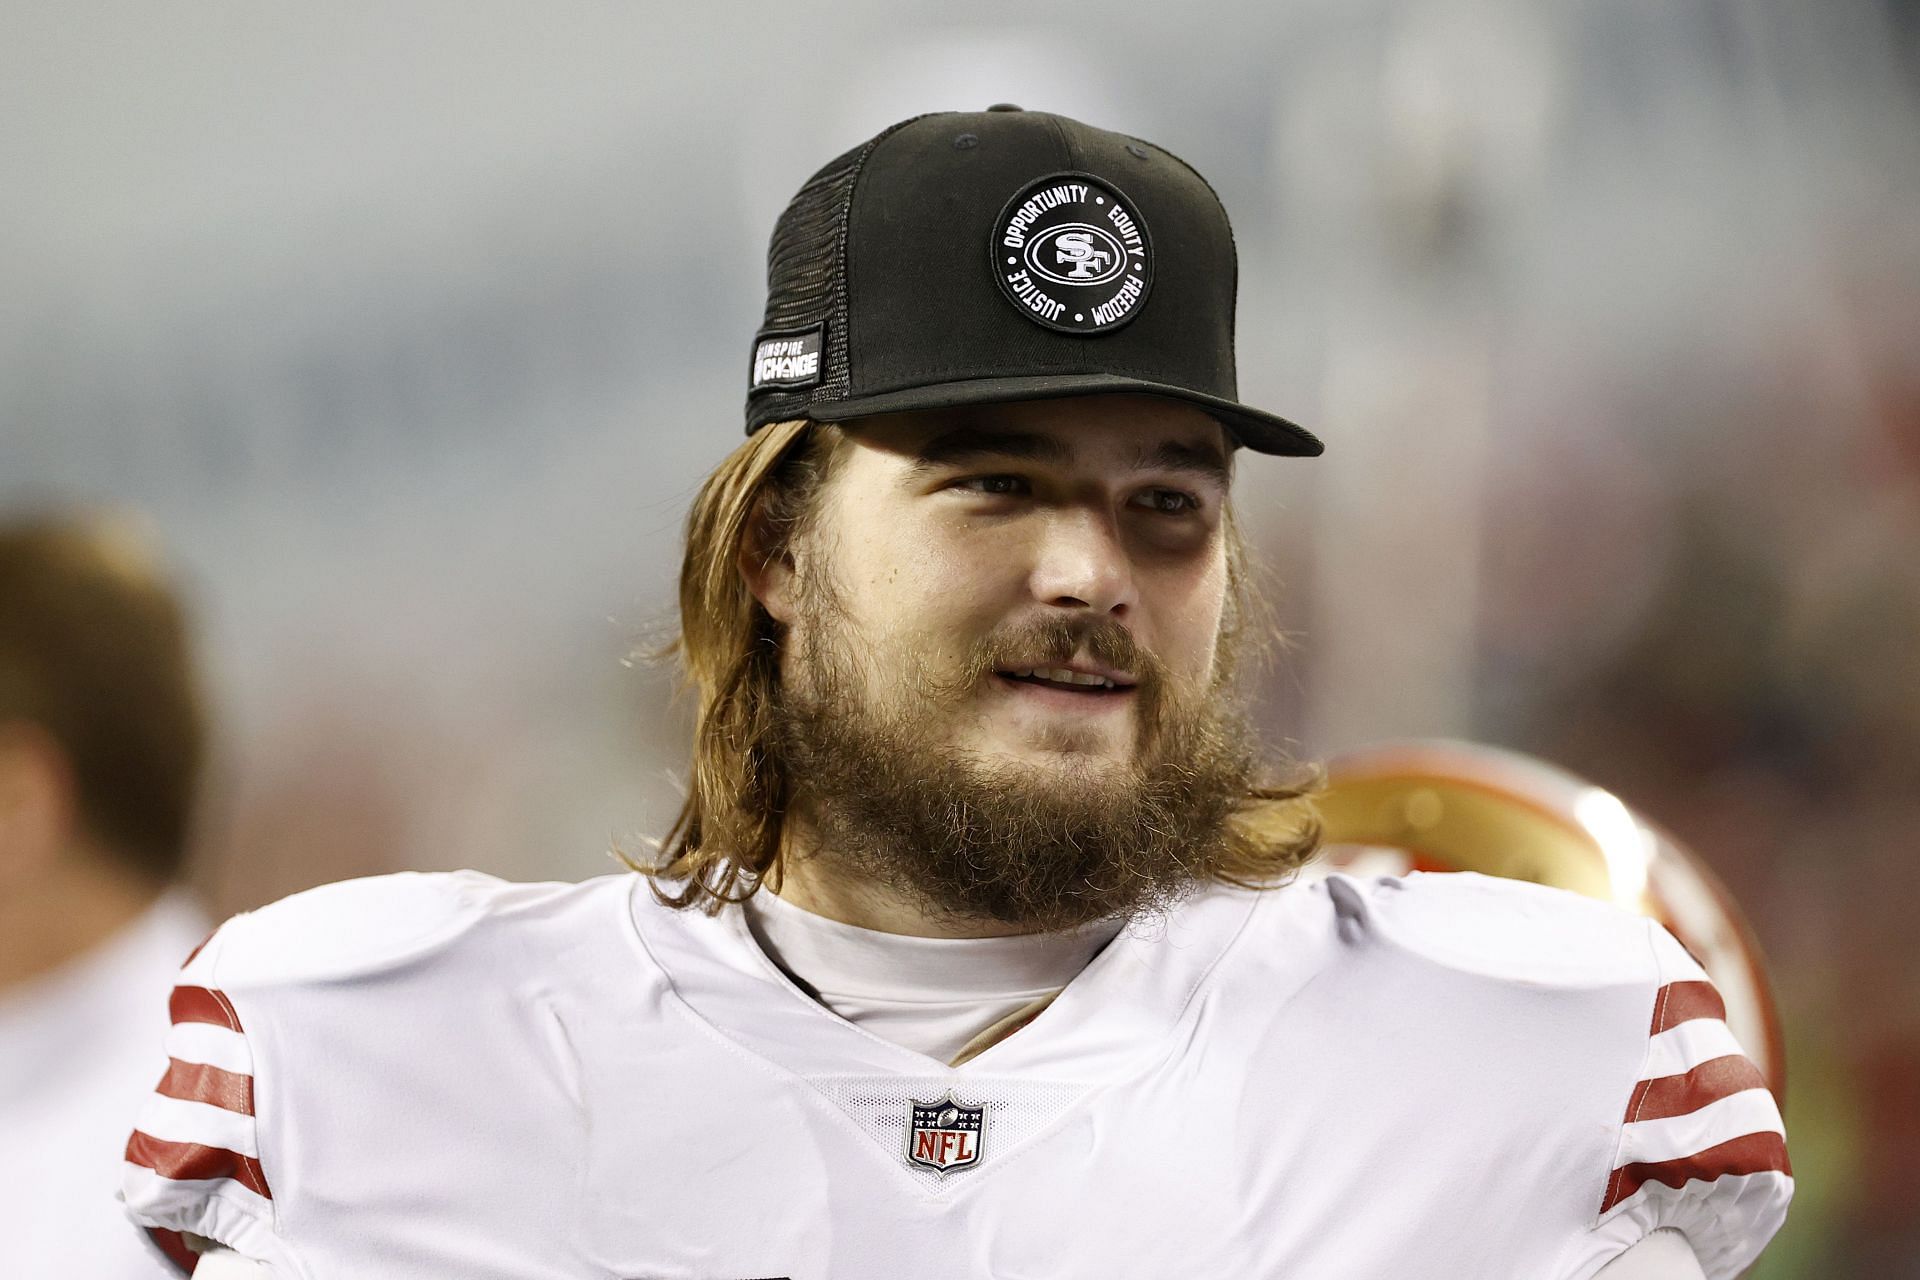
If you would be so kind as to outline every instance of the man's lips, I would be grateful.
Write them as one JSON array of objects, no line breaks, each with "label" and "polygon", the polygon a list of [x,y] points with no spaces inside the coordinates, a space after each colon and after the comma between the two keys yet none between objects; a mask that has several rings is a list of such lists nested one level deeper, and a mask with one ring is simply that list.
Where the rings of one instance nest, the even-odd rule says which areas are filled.
[{"label": "man's lips", "polygon": [[1087,662],[1069,662],[1063,666],[1003,666],[998,674],[1014,681],[1099,693],[1133,689],[1133,676]]},{"label": "man's lips", "polygon": [[1050,679],[1050,674],[1059,668],[1042,668],[1030,674],[1021,674],[1021,667],[1011,672],[996,672],[995,684],[1018,700],[1061,710],[1104,710],[1133,704],[1134,685],[1113,685],[1100,676],[1100,683],[1083,683]]}]

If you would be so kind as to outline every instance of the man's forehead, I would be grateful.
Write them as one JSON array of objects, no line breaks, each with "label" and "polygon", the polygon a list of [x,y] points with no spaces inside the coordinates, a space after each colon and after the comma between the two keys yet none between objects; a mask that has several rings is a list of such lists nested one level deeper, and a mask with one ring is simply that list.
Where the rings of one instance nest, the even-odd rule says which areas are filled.
[{"label": "man's forehead", "polygon": [[923,469],[987,458],[1005,458],[1059,465],[1116,464],[1134,469],[1177,470],[1207,473],[1225,483],[1230,477],[1231,439],[1219,423],[1193,406],[1141,396],[1103,396],[953,408],[864,419],[848,425],[850,438]]}]

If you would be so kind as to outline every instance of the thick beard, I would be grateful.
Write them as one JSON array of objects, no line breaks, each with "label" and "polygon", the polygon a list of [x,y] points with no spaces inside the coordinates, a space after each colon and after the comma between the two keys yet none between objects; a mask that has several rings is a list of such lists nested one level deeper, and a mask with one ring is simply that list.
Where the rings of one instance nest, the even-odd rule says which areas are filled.
[{"label": "thick beard", "polygon": [[[931,918],[950,923],[988,921],[1026,931],[1053,931],[1099,920],[1163,912],[1213,875],[1232,838],[1230,820],[1249,794],[1257,757],[1253,733],[1240,703],[1219,685],[1179,697],[1158,662],[1111,619],[996,632],[983,640],[954,673],[909,669],[893,698],[873,697],[854,665],[855,652],[867,652],[871,667],[885,665],[881,655],[855,648],[843,617],[815,603],[776,697],[777,746],[794,790],[794,809],[811,827],[818,846],[806,851],[853,879],[903,893]],[[1061,665],[1084,648],[1102,661],[1139,674],[1135,757],[1128,765],[1090,759],[1040,767],[995,761],[955,748],[941,737],[984,683],[1010,665]]]}]

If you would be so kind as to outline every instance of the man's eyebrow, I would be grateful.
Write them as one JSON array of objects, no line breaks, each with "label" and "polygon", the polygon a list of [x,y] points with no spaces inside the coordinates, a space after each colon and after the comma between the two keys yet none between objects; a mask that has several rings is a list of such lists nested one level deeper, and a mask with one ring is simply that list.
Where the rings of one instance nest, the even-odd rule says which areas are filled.
[{"label": "man's eyebrow", "polygon": [[1223,488],[1230,487],[1231,467],[1227,456],[1215,447],[1168,440],[1154,447],[1143,449],[1136,460],[1137,470],[1166,470],[1194,473],[1215,481]]},{"label": "man's eyebrow", "polygon": [[912,451],[915,456],[913,469],[917,472],[981,457],[998,457],[1060,463],[1070,460],[1072,451],[1066,444],[1054,438],[1036,433],[999,431],[975,427],[959,427],[936,436]]}]

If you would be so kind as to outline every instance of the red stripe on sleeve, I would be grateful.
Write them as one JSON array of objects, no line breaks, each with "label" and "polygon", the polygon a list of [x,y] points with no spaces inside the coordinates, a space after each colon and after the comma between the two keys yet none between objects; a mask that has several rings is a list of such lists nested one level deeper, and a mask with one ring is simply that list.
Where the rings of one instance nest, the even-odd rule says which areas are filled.
[{"label": "red stripe on sleeve", "polygon": [[1650,1034],[1656,1035],[1687,1021],[1704,1018],[1724,1020],[1726,1011],[1720,995],[1709,981],[1685,981],[1667,984],[1658,991]]},{"label": "red stripe on sleeve", "polygon": [[136,1129],[128,1142],[124,1158],[129,1162],[150,1169],[162,1177],[179,1181],[231,1179],[271,1200],[272,1196],[258,1159],[229,1150],[197,1144],[164,1141]]},{"label": "red stripe on sleeve", "polygon": [[193,1274],[200,1256],[188,1247],[181,1233],[159,1228],[148,1228],[148,1234],[167,1259],[187,1275]]},{"label": "red stripe on sleeve", "polygon": [[156,1087],[157,1092],[167,1097],[204,1103],[243,1115],[253,1115],[252,1078],[248,1075],[226,1071],[217,1067],[171,1059],[166,1074]]},{"label": "red stripe on sleeve", "polygon": [[1692,1113],[1717,1100],[1751,1089],[1766,1089],[1766,1082],[1754,1064],[1743,1055],[1733,1054],[1710,1060],[1683,1074],[1641,1081],[1636,1088],[1627,1113],[1627,1123],[1668,1118]]},{"label": "red stripe on sleeve", "polygon": [[239,1018],[230,1001],[222,992],[205,988],[189,986],[177,986],[173,989],[169,1005],[172,1021],[177,1024],[190,1022],[203,1023],[224,1027],[235,1032],[243,1032]]},{"label": "red stripe on sleeve", "polygon": [[1645,1183],[1656,1182],[1678,1190],[1694,1179],[1711,1182],[1721,1177],[1775,1171],[1792,1175],[1783,1137],[1778,1133],[1766,1132],[1746,1135],[1714,1146],[1688,1157],[1660,1162],[1630,1164],[1615,1170],[1601,1209],[1603,1214],[1638,1191]]}]

